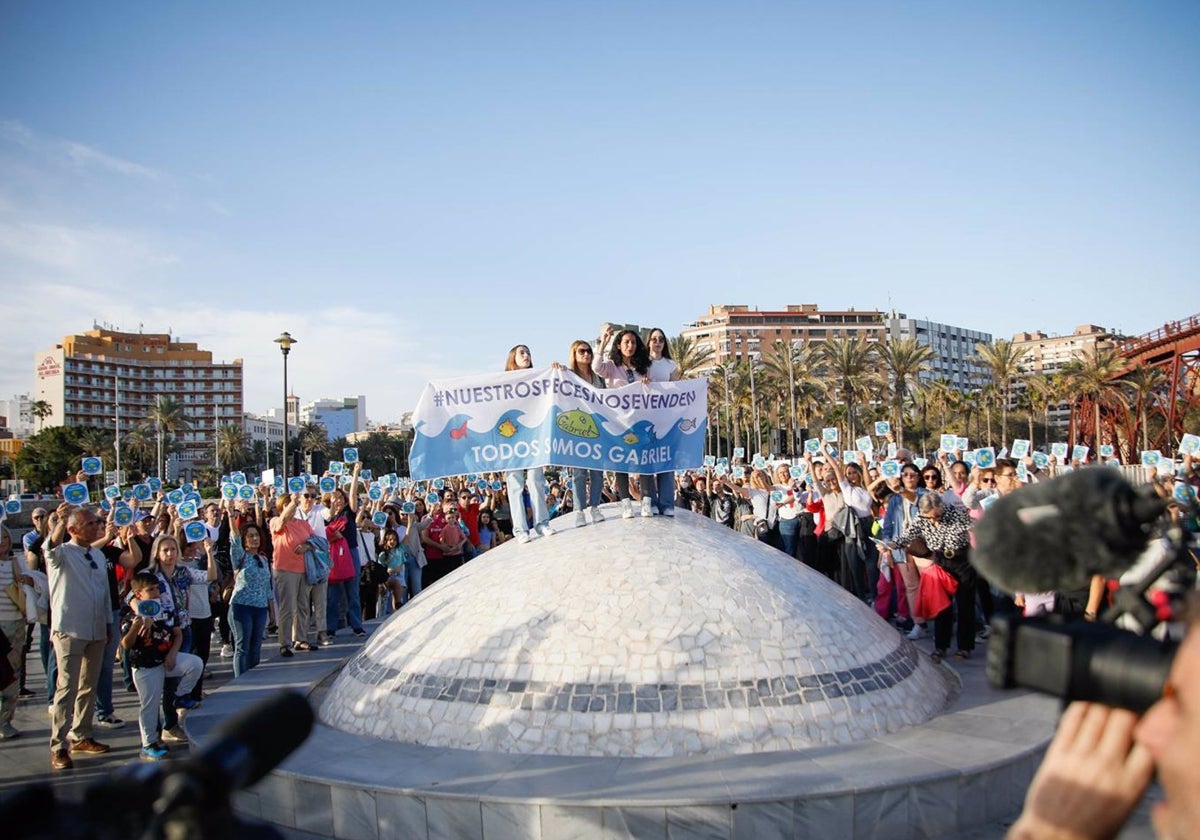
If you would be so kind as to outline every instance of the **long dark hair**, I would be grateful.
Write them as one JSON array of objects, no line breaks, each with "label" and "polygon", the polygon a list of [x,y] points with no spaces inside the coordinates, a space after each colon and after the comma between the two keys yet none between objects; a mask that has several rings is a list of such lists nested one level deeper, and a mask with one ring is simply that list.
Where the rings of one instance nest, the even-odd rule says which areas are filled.
[{"label": "long dark hair", "polygon": [[622,338],[627,334],[632,335],[635,339],[635,349],[632,359],[632,365],[637,372],[643,375],[647,373],[651,362],[648,349],[638,333],[632,330],[623,330],[614,338],[609,357],[614,364],[622,367],[625,363],[620,347]]},{"label": "long dark hair", "polygon": [[665,333],[661,328],[652,328],[647,335],[647,346],[656,331],[663,336],[663,343],[662,358],[667,359],[672,359],[670,347],[669,339]]}]

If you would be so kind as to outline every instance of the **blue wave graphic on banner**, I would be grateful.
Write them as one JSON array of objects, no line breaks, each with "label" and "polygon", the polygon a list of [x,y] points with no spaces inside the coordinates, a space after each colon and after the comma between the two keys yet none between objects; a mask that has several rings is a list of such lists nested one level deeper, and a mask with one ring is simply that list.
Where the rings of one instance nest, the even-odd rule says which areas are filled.
[{"label": "blue wave graphic on banner", "polygon": [[552,465],[634,473],[653,473],[701,467],[707,426],[707,416],[678,418],[664,434],[649,421],[641,419],[612,433],[608,429],[615,419],[580,409],[564,410],[553,404],[550,413],[538,421],[526,422],[526,412],[516,408],[503,413],[492,428],[478,433],[470,427],[471,415],[454,414],[437,435],[425,435],[423,422],[418,424],[410,457],[410,473],[416,479]]}]

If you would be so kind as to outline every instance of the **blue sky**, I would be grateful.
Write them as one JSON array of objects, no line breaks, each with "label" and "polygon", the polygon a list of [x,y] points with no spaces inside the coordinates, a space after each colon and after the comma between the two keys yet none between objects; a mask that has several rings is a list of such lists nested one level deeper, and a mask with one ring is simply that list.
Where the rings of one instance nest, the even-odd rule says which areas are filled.
[{"label": "blue sky", "polygon": [[0,366],[0,397],[32,390],[34,353],[95,322],[174,333],[246,364],[246,408],[260,412],[279,402],[281,363],[273,338],[285,328],[299,339],[288,374],[302,400],[363,393],[374,421],[398,420],[429,378],[500,369],[510,345],[529,343],[537,366],[563,357],[571,339],[593,337],[605,319],[661,326],[671,335],[715,303],[886,308],[1005,336],[1029,328],[1064,334],[1085,321],[1138,334],[1200,309],[1200,3],[619,3],[70,3],[8,2],[0,6],[0,280],[9,319]]}]

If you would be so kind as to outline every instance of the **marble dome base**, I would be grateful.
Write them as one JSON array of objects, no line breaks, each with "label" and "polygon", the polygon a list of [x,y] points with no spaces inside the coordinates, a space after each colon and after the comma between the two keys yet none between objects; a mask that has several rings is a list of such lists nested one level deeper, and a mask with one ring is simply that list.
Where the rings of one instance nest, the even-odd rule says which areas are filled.
[{"label": "marble dome base", "polygon": [[[558,755],[400,743],[318,724],[306,743],[253,789],[235,794],[235,807],[242,814],[276,824],[292,837],[387,838],[545,838],[803,838],[952,838],[1015,814],[1056,724],[1058,702],[1034,694],[994,691],[985,683],[981,650],[975,659],[952,668],[931,665],[923,651],[918,666],[957,686],[949,707],[922,723],[841,743],[744,753],[655,757]],[[268,661],[211,696],[184,721],[194,746],[202,747],[215,725],[240,707],[286,686],[306,692],[316,708],[328,701],[333,687],[364,646],[357,640],[338,638],[336,646],[286,661]],[[618,521],[595,527],[678,527],[668,522]],[[382,639],[387,627],[370,627]]]}]

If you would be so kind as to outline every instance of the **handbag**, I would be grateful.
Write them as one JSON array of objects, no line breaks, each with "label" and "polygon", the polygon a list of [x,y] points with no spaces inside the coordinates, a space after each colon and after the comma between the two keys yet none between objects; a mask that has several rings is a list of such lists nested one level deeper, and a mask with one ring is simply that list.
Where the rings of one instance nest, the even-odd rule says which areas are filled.
[{"label": "handbag", "polygon": [[19,572],[16,560],[11,559],[13,579],[5,588],[5,593],[12,601],[20,612],[22,616],[26,616],[27,612],[26,607],[26,596],[23,585],[20,581],[19,577]]}]

